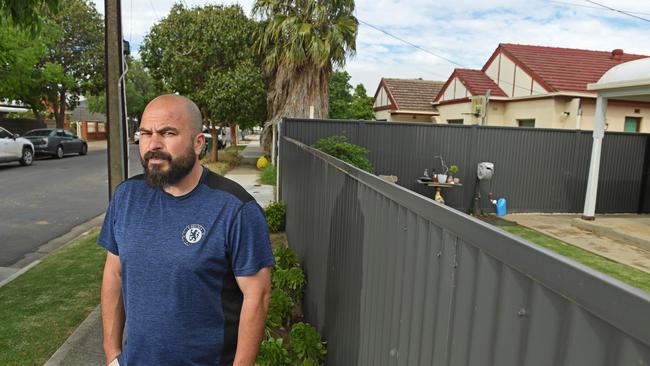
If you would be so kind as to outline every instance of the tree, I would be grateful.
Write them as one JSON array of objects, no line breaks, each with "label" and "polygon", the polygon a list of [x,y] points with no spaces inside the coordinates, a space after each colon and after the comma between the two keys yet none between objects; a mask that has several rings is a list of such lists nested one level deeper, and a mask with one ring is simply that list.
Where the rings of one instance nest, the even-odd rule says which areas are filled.
[{"label": "tree", "polygon": [[14,26],[12,20],[5,20],[0,26],[0,44],[2,59],[2,66],[0,70],[0,97],[12,100],[19,100],[31,109],[36,119],[42,122],[41,114],[45,108],[43,103],[44,96],[51,94],[50,85],[66,84],[71,81],[64,75],[62,67],[46,60],[48,50],[62,33],[56,25],[46,22],[41,25],[39,34],[30,33],[23,28]]},{"label": "tree", "polygon": [[[334,66],[343,67],[347,56],[355,53],[358,22],[353,15],[354,7],[354,0],[335,0],[329,1],[307,0],[294,1],[286,0],[256,0],[252,13],[261,20],[262,26],[256,35],[256,50],[263,59],[263,65],[269,80],[267,99],[268,119],[267,125],[276,124],[283,116],[300,117],[308,117],[312,106],[316,118],[328,118],[328,91],[330,76]],[[269,146],[268,132],[265,137],[265,145]]]},{"label": "tree", "polygon": [[[127,57],[127,72],[125,76],[125,87],[127,111],[128,117],[133,121],[140,121],[145,108],[148,102],[160,94],[164,93],[164,90],[159,89],[157,84],[144,66],[142,61]],[[91,112],[102,113],[106,113],[105,93],[96,96],[92,95],[88,96],[88,107]]]},{"label": "tree", "polygon": [[21,28],[29,29],[32,32],[38,32],[43,22],[43,18],[40,10],[47,9],[52,12],[56,12],[58,8],[59,0],[0,0],[0,25],[2,25],[4,21],[9,21],[13,24]]},{"label": "tree", "polygon": [[354,90],[354,94],[351,94],[352,86],[349,84],[350,76],[346,71],[334,71],[331,78],[329,90],[330,118],[341,119],[368,120],[374,119],[373,104],[373,100],[366,95],[366,91],[362,84],[358,84]]},{"label": "tree", "polygon": [[153,27],[145,39],[141,48],[142,60],[155,79],[169,89],[189,97],[199,105],[206,123],[212,127],[213,139],[212,160],[217,160],[217,145],[216,126],[226,124],[262,123],[264,119],[263,113],[264,91],[261,71],[252,52],[252,35],[256,25],[251,19],[247,18],[240,6],[207,6],[188,9],[179,3],[172,7],[170,14]]},{"label": "tree", "polygon": [[350,105],[352,104],[351,85],[349,84],[350,76],[346,71],[334,71],[331,76],[329,87],[329,117],[336,119],[347,119],[349,115],[348,110]]},{"label": "tree", "polygon": [[59,66],[62,70],[64,77],[56,83],[49,83],[47,87],[48,92],[43,95],[53,112],[56,122],[57,128],[63,128],[65,111],[78,105],[79,95],[86,92],[97,94],[104,88],[103,72],[104,68],[104,61],[103,48],[104,44],[103,21],[93,4],[82,0],[60,0],[58,13],[49,15],[50,20],[61,27],[62,31],[61,36],[49,49],[46,61]]},{"label": "tree", "polygon": [[374,98],[368,96],[365,87],[361,84],[359,84],[355,87],[355,91],[352,97],[351,114],[351,119],[366,120],[371,120],[375,119],[374,110],[373,111]]}]

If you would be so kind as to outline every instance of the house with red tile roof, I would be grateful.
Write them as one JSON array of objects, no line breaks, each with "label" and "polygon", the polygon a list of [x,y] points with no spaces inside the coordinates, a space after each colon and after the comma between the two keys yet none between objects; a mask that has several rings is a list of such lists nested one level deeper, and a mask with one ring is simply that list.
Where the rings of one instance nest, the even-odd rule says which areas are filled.
[{"label": "house with red tile roof", "polygon": [[432,118],[438,114],[432,103],[444,84],[443,82],[417,79],[406,79],[382,78],[376,91],[374,99],[375,100],[373,108],[375,113],[375,120],[409,122],[432,122]]},{"label": "house with red tile roof", "polygon": [[[439,123],[484,124],[502,126],[577,129],[592,130],[595,120],[595,93],[587,90],[587,84],[597,82],[604,73],[616,65],[649,56],[626,53],[622,50],[600,51],[512,44],[499,44],[481,70],[456,69],[434,99],[433,105],[440,114],[434,118]],[[650,122],[643,122],[650,119],[650,103],[610,100],[607,117],[608,131],[650,132]]]}]

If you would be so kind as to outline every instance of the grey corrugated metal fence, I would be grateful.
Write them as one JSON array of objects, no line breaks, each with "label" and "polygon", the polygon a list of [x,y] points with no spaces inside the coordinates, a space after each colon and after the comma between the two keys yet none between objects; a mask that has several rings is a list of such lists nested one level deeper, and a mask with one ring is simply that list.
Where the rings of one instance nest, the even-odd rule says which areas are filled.
[{"label": "grey corrugated metal fence", "polygon": [[[445,191],[445,198],[450,205],[464,211],[471,210],[475,188],[477,164],[483,160],[495,163],[495,176],[491,184],[482,183],[481,189],[484,198],[490,190],[498,197],[507,197],[509,212],[583,212],[592,142],[592,131],[548,129],[529,129],[498,127],[419,124],[363,121],[308,120],[286,119],[284,123],[284,135],[310,145],[323,136],[344,135],[352,142],[368,148],[377,174],[393,174],[399,177],[398,184],[422,194],[433,195],[432,189],[418,185],[415,181],[425,168],[440,168],[439,162],[434,160],[434,155],[443,155],[447,163],[459,165],[463,187]],[[650,213],[650,182],[647,178],[650,161],[650,134],[607,133],[603,143],[601,168],[596,213]],[[490,207],[485,199],[484,208]]]},{"label": "grey corrugated metal fence", "polygon": [[597,272],[394,184],[389,183],[286,137],[281,139],[280,175],[283,201],[287,206],[287,234],[305,269],[308,283],[303,306],[307,320],[316,325],[328,341],[328,365],[384,365],[579,366],[650,365],[650,296]]}]

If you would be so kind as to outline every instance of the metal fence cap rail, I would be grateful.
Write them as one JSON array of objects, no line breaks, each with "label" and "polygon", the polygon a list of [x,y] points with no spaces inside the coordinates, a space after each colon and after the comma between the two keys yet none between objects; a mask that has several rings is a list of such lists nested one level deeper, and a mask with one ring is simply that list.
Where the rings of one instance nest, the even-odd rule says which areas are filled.
[{"label": "metal fence cap rail", "polygon": [[[362,124],[369,125],[387,125],[394,126],[398,125],[407,126],[423,126],[435,128],[473,128],[489,130],[516,130],[521,131],[522,127],[512,126],[495,126],[471,124],[465,125],[428,123],[426,122],[403,122],[397,121],[393,122],[370,120],[356,120],[334,119],[310,119],[285,117],[282,122],[288,122],[307,123],[314,122]],[[531,132],[571,132],[590,135],[594,132],[589,130],[535,127],[525,130]],[[650,136],[650,133],[613,131],[606,132],[605,135],[629,135]]]},{"label": "metal fence cap rail", "polygon": [[609,276],[486,223],[447,206],[441,205],[429,198],[382,179],[294,139],[284,136],[283,140],[294,145],[320,159],[362,184],[369,187],[433,223],[456,235],[459,239],[472,245],[596,315],[617,328],[645,343],[650,345],[650,295]]}]

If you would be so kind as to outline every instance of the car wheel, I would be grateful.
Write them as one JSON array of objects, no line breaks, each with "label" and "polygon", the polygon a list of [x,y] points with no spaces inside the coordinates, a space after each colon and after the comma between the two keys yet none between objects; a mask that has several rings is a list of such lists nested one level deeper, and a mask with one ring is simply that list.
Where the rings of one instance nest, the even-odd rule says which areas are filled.
[{"label": "car wheel", "polygon": [[79,155],[86,155],[88,150],[88,148],[86,144],[83,144],[79,153]]},{"label": "car wheel", "polygon": [[64,157],[64,151],[62,146],[60,144],[56,149],[56,158],[60,159]]},{"label": "car wheel", "polygon": [[31,149],[29,148],[23,148],[20,161],[19,161],[22,166],[28,166],[32,164],[33,160],[33,153]]}]

